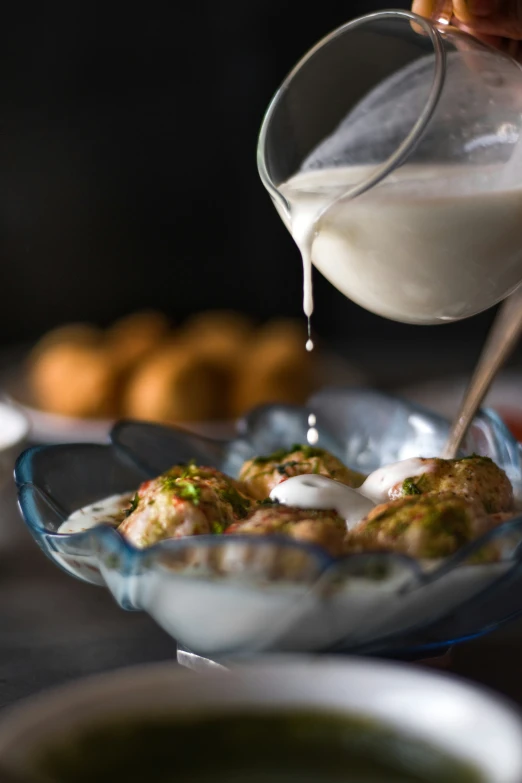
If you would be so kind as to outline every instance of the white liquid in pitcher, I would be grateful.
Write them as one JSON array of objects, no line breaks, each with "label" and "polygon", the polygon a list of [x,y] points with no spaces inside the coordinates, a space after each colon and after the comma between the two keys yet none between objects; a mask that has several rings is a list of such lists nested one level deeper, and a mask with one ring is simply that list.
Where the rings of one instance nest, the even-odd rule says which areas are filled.
[{"label": "white liquid in pitcher", "polygon": [[313,310],[311,271],[312,262],[339,291],[366,309],[393,320],[414,323],[436,323],[464,318],[488,308],[512,291],[522,278],[522,186],[506,190],[500,187],[499,171],[492,167],[422,166],[413,165],[403,167],[387,177],[384,182],[354,199],[345,198],[332,205],[316,224],[321,211],[352,186],[368,177],[373,167],[352,167],[320,170],[298,174],[279,188],[290,206],[291,222],[289,228],[302,254],[304,270],[304,311],[309,317]]}]

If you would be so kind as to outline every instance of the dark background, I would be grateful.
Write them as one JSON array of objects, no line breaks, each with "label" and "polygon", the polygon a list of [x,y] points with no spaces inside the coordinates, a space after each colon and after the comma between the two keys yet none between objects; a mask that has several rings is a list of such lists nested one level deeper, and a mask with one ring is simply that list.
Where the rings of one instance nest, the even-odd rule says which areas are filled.
[{"label": "dark background", "polygon": [[[262,319],[274,315],[301,315],[302,278],[298,252],[276,213],[258,177],[255,158],[257,134],[266,105],[286,73],[311,45],[333,28],[353,17],[382,7],[380,0],[329,0],[309,8],[286,0],[200,2],[127,5],[78,2],[68,6],[11,4],[3,12],[0,57],[0,246],[2,276],[0,318],[0,343],[7,344],[34,339],[51,326],[70,320],[93,320],[102,324],[135,309],[153,306],[166,310],[176,322],[199,309],[225,307],[243,309]],[[355,342],[417,344],[427,351],[431,342],[448,346],[464,343],[475,354],[493,313],[444,327],[414,327],[391,323],[358,308],[317,275],[315,328],[321,336],[346,346]]]},{"label": "dark background", "polygon": [[[102,324],[137,308],[157,305],[178,321],[197,309],[232,306],[260,316],[301,314],[301,272],[298,254],[258,178],[255,160],[256,134],[269,99],[293,63],[321,36],[350,18],[383,6],[387,0],[328,0],[308,6],[289,0],[193,0],[189,2],[122,4],[77,1],[69,4],[3,3],[0,28],[0,346],[37,338],[46,329],[67,320],[94,319]],[[4,704],[54,683],[128,663],[173,658],[173,643],[144,616],[121,613],[105,592],[74,582],[57,570],[27,541],[24,551],[2,549],[0,703]],[[374,366],[386,360],[417,378],[422,372],[435,375],[472,362],[492,316],[491,312],[452,326],[416,327],[394,324],[362,311],[318,276],[314,325],[330,341],[336,341],[345,355],[375,356]],[[454,669],[521,700],[519,624],[511,630],[456,649]],[[11,543],[22,530],[13,499],[2,510],[2,535]]]}]

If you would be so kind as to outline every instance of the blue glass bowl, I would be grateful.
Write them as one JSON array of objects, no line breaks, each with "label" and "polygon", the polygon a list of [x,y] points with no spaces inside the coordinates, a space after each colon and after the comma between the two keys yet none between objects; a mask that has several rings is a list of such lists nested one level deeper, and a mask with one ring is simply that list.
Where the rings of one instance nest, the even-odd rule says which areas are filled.
[{"label": "blue glass bowl", "polygon": [[[177,642],[199,654],[216,657],[267,651],[318,651],[387,654],[418,654],[490,631],[522,611],[522,516],[517,516],[447,559],[428,566],[408,557],[389,553],[365,553],[334,559],[318,548],[277,537],[207,536],[165,541],[145,550],[137,550],[106,524],[83,533],[59,534],[57,529],[72,512],[103,497],[135,490],[142,481],[157,475],[174,464],[192,459],[236,476],[244,459],[306,441],[308,415],[315,413],[320,436],[319,445],[331,451],[351,467],[367,473],[385,464],[413,456],[438,456],[448,432],[448,423],[437,415],[401,400],[369,390],[325,389],[313,397],[305,407],[274,405],[255,409],[239,423],[237,437],[228,441],[211,440],[179,429],[125,420],[114,426],[109,445],[88,444],[34,447],[24,452],[17,462],[15,473],[22,515],[38,545],[60,566],[78,578],[107,587],[123,609],[147,611]],[[489,456],[508,473],[519,501],[522,496],[521,449],[494,411],[484,410],[476,417],[462,452]],[[499,562],[477,565],[472,558],[493,538],[502,552]]]}]

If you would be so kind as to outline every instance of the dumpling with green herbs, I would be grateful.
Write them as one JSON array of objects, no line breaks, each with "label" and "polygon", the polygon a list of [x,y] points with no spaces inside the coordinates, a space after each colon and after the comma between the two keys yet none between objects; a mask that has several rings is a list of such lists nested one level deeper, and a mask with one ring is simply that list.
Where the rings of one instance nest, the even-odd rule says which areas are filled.
[{"label": "dumpling with green herbs", "polygon": [[228,526],[246,517],[253,502],[242,492],[238,483],[216,469],[189,464],[175,467],[158,477],[142,484],[131,502],[127,517],[117,530],[137,548],[145,548],[165,539],[178,538],[189,536],[216,534],[224,532]]},{"label": "dumpling with green herbs", "polygon": [[511,511],[514,503],[512,486],[505,472],[488,457],[473,455],[462,459],[448,460],[436,458],[419,460],[425,467],[425,472],[410,478],[393,488],[390,493],[391,500],[406,496],[436,492],[440,493],[451,492],[480,502],[488,514]]},{"label": "dumpling with green herbs", "polygon": [[360,487],[365,477],[361,474],[348,468],[336,457],[324,449],[313,447],[306,445],[297,444],[288,449],[281,449],[267,456],[259,456],[245,462],[241,469],[239,478],[248,494],[254,498],[260,500],[267,498],[274,487],[291,477],[308,474],[319,474],[338,481],[350,487]]},{"label": "dumpling with green herbs", "polygon": [[304,543],[316,545],[321,547],[334,556],[340,556],[343,552],[346,533],[346,522],[333,510],[317,510],[294,508],[276,503],[267,502],[256,505],[248,517],[244,520],[232,525],[227,529],[226,534],[261,536],[285,536]]},{"label": "dumpling with green herbs", "polygon": [[[462,547],[481,536],[495,526],[479,501],[449,492],[410,496],[376,506],[360,523],[347,534],[346,552],[358,552],[376,550],[388,550],[423,559],[440,558],[450,556]],[[494,547],[490,546],[485,555],[495,559]]]}]

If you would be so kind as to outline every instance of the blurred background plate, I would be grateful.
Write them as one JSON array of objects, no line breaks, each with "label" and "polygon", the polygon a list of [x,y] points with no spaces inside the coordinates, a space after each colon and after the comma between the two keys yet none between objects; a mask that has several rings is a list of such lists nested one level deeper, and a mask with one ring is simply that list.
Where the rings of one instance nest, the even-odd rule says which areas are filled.
[{"label": "blurred background plate", "polygon": [[[77,442],[98,443],[103,443],[107,441],[115,420],[106,418],[94,419],[71,417],[47,412],[35,407],[28,388],[23,369],[19,368],[4,375],[1,380],[5,401],[24,414],[29,424],[29,440],[34,443],[73,443]],[[200,434],[218,439],[230,437],[234,430],[234,421],[212,421],[210,422],[190,422],[184,423],[184,427]]]},{"label": "blurred background plate", "polygon": [[[0,390],[5,401],[11,404],[24,414],[29,423],[29,440],[34,443],[67,443],[80,442],[105,443],[116,418],[103,417],[95,418],[68,416],[43,410],[36,403],[30,385],[26,368],[31,349],[23,347],[0,358]],[[366,373],[335,353],[321,349],[316,352],[316,365],[312,390],[318,385],[333,386],[356,386],[365,385],[367,381]],[[187,421],[179,422],[182,427],[208,437],[223,439],[232,437],[235,430],[235,418],[221,420]]]}]

